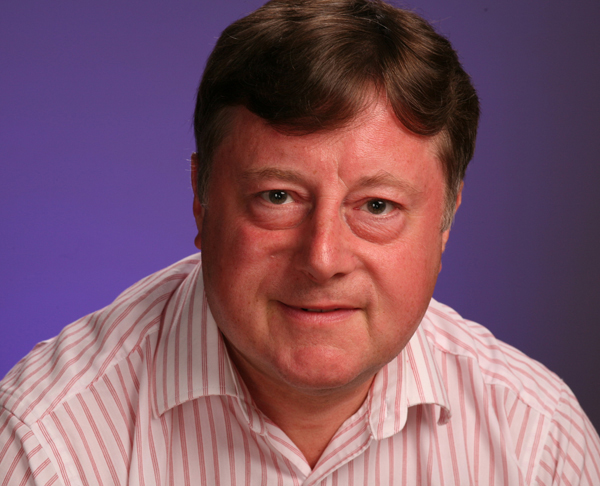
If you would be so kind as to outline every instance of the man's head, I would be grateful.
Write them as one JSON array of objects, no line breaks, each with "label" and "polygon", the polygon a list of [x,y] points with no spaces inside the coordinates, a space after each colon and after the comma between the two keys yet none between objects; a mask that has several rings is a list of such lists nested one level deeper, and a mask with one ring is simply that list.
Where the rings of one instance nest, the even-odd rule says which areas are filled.
[{"label": "man's head", "polygon": [[457,195],[468,163],[473,156],[479,112],[477,96],[450,43],[434,31],[428,23],[412,12],[398,9],[378,0],[272,0],[256,11],[229,26],[221,35],[208,61],[198,93],[195,115],[195,133],[198,157],[198,196],[206,204],[206,188],[213,166],[213,155],[229,128],[231,107],[243,106],[283,133],[303,134],[337,129],[350,123],[374,96],[385,98],[402,124],[412,132],[437,139],[438,155],[446,180],[446,209],[442,229],[450,227]]},{"label": "man's head", "polygon": [[436,34],[421,18],[382,3],[362,0],[276,0],[224,30],[208,62],[198,95],[195,119],[198,155],[194,157],[195,216],[199,231],[197,244],[202,250],[204,286],[209,305],[233,359],[249,387],[318,393],[334,390],[357,390],[402,350],[419,325],[433,293],[453,213],[459,201],[461,180],[473,151],[478,112],[477,97],[448,42]]}]

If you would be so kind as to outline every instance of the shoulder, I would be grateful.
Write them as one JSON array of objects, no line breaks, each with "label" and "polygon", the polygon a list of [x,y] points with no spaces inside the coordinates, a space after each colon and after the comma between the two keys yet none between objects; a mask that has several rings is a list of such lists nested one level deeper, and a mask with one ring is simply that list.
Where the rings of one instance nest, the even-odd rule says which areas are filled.
[{"label": "shoulder", "polygon": [[512,346],[497,339],[488,329],[481,325],[463,318],[453,309],[436,301],[432,300],[422,324],[430,344],[441,354],[461,357],[468,362],[484,385],[504,388],[512,392],[521,401],[541,414],[551,417],[556,411],[568,388],[560,378],[542,364],[526,355]]},{"label": "shoulder", "polygon": [[495,338],[489,330],[474,322],[464,319],[453,309],[432,300],[422,324],[427,339],[438,364],[443,371],[444,383],[453,403],[459,410],[470,400],[466,408],[471,415],[483,417],[490,433],[501,433],[505,444],[512,444],[523,471],[527,473],[527,483],[552,484],[558,479],[560,484],[600,484],[600,439],[569,387],[555,374],[540,363],[507,344]]},{"label": "shoulder", "polygon": [[53,410],[61,403],[103,377],[106,372],[136,351],[141,353],[140,347],[145,340],[159,331],[163,312],[172,295],[186,278],[200,267],[200,255],[193,255],[143,279],[126,290],[110,305],[69,325],[56,337],[40,343],[10,371],[0,383],[0,406],[25,423],[32,423]]}]

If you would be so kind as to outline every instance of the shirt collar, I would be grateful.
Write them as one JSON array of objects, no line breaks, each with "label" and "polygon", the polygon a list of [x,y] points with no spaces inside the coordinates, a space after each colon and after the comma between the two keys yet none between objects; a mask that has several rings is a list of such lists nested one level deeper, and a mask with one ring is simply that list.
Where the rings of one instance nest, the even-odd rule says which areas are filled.
[{"label": "shirt collar", "polygon": [[[162,315],[163,321],[153,362],[152,385],[154,392],[153,414],[158,417],[170,409],[185,402],[204,396],[224,395],[238,398],[250,427],[258,433],[264,433],[266,429],[264,418],[254,407],[251,397],[229,358],[225,344],[208,306],[204,290],[201,268],[199,263],[171,296]],[[373,436],[379,440],[395,434],[405,426],[409,407],[421,404],[432,404],[437,406],[437,420],[441,425],[450,419],[449,400],[425,333],[420,325],[417,330],[399,356],[383,367],[376,376],[369,394],[369,422]]]},{"label": "shirt collar", "polygon": [[201,265],[199,262],[169,298],[162,315],[162,321],[153,363],[154,410],[157,416],[178,405],[201,396],[214,395],[235,395],[237,391],[236,384],[224,344],[207,304],[202,279]]},{"label": "shirt collar", "polygon": [[266,433],[266,424],[264,416],[258,412],[249,393],[229,357],[223,338],[209,309],[205,293],[200,261],[194,268],[170,297],[162,316],[161,329],[153,361],[152,383],[153,395],[153,413],[156,418],[178,405],[201,397],[214,396],[229,396],[238,398],[244,416],[250,428],[255,432],[262,435]]},{"label": "shirt collar", "polygon": [[378,440],[389,437],[403,429],[407,420],[409,408],[418,405],[432,405],[435,411],[435,416],[438,424],[442,425],[447,423],[451,415],[450,404],[446,388],[423,327],[419,326],[409,342],[397,357],[381,369],[375,378],[370,394],[369,423],[373,437]]}]

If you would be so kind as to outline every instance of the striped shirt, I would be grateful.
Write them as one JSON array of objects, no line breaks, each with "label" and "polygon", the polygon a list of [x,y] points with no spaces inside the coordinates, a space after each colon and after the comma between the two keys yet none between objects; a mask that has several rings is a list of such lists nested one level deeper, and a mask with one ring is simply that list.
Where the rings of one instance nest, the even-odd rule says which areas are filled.
[{"label": "striped shirt", "polygon": [[485,328],[463,319],[451,309],[433,300],[420,326],[401,354],[378,372],[363,406],[341,426],[312,470],[291,439],[258,410],[227,355],[224,343],[204,298],[199,254],[152,275],[128,289],[109,306],[66,327],[57,338],[38,344],[0,383],[0,486],[11,485],[413,485],[526,485],[575,484],[600,485],[600,440],[568,387],[545,367],[493,337]]}]

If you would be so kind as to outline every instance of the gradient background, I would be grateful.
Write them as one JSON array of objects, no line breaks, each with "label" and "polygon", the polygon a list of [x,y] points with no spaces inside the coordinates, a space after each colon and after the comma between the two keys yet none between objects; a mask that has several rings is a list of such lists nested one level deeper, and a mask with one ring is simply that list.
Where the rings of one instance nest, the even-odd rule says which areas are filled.
[{"label": "gradient background", "polygon": [[[262,4],[261,0],[187,0],[155,1],[8,0],[0,2],[0,377],[37,342],[57,334],[64,325],[111,302],[122,290],[141,278],[195,251],[188,160],[193,148],[191,120],[195,90],[207,56],[223,27]],[[600,429],[600,321],[599,317],[600,273],[600,1],[577,0],[569,4],[561,0],[424,0],[411,5],[451,39],[479,92],[483,111],[476,155],[467,177],[463,200],[445,257],[435,296],[554,370],[571,386],[596,427]]]}]

